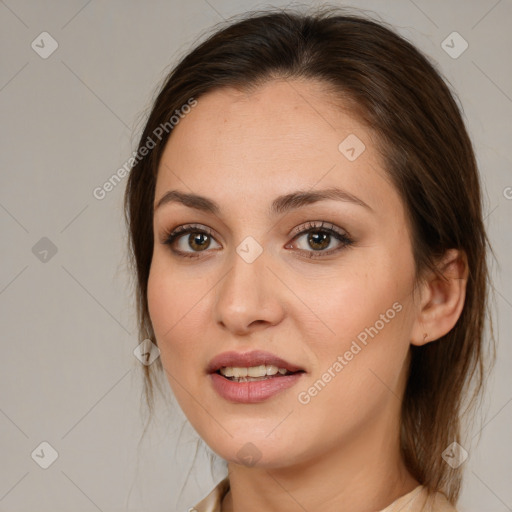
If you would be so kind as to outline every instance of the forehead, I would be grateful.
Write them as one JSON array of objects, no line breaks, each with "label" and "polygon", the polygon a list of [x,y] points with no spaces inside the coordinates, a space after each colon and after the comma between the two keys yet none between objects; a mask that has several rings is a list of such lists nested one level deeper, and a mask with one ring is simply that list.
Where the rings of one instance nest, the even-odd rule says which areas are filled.
[{"label": "forehead", "polygon": [[315,82],[275,80],[248,93],[230,88],[221,88],[201,96],[196,106],[175,127],[163,153],[159,169],[156,194],[157,200],[168,188],[179,188],[184,191],[215,197],[219,203],[233,200],[233,196],[269,198],[300,188],[307,189],[340,186],[350,192],[360,194],[365,202],[378,204],[387,197],[392,200],[393,192],[378,156],[374,133],[330,95],[324,85]]}]

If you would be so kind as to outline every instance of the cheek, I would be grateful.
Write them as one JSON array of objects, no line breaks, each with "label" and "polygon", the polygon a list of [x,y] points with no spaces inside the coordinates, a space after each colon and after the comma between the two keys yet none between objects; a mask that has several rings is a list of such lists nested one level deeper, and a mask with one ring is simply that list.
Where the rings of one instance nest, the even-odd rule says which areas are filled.
[{"label": "cheek", "polygon": [[176,293],[176,285],[173,281],[170,273],[162,269],[157,260],[152,262],[148,283],[147,293],[149,314],[160,352],[160,357],[166,377],[172,391],[178,402],[183,408],[180,392],[180,385],[188,388],[188,383],[184,381],[187,377],[187,372],[179,373],[183,368],[183,363],[191,356],[187,352],[187,345],[181,335],[180,328],[183,322],[184,309],[187,305],[181,294]]},{"label": "cheek", "polygon": [[[204,296],[205,292],[204,285],[195,277],[187,277],[177,271],[167,267],[164,260],[156,258],[152,263],[148,280],[148,310],[160,351],[160,355],[163,366],[168,376],[180,376],[180,382],[184,382],[192,377],[191,368],[196,368],[202,363],[199,359],[200,353],[197,349],[205,330],[203,323],[207,317],[208,297]],[[175,393],[180,393],[171,378],[169,381]]]},{"label": "cheek", "polygon": [[200,304],[201,293],[200,284],[195,280],[190,280],[166,264],[165,259],[157,255],[153,260],[148,280],[148,307],[155,334],[160,334],[162,342],[173,338],[176,331],[185,323],[190,323],[191,318],[187,315]]},{"label": "cheek", "polygon": [[329,326],[336,334],[330,333],[319,338],[311,338],[311,347],[315,357],[315,363],[306,385],[297,390],[303,393],[297,397],[302,406],[298,406],[305,423],[317,424],[328,423],[334,425],[331,433],[335,436],[347,435],[348,430],[361,428],[371,418],[375,418],[396,401],[398,395],[409,345],[407,334],[408,317],[406,304],[397,300],[397,293],[384,294],[382,289],[366,289],[364,293],[344,294],[352,288],[347,284],[337,301],[327,299],[323,312]]},{"label": "cheek", "polygon": [[[151,321],[161,353],[162,362],[165,368],[169,369],[169,364],[174,358],[169,357],[170,351],[177,356],[180,356],[176,352],[180,350],[180,328],[186,316],[187,309],[190,309],[186,295],[182,293],[183,287],[179,287],[172,277],[172,273],[166,271],[158,261],[154,261],[151,267],[149,276],[147,293],[148,297],[148,308]],[[180,289],[180,293],[176,292]]]},{"label": "cheek", "polygon": [[393,304],[398,303],[403,306],[413,282],[404,263],[401,269],[385,262],[382,257],[372,261],[359,261],[348,268],[343,268],[339,276],[333,275],[323,281],[323,286],[311,287],[310,283],[306,283],[303,295],[307,297],[307,305],[323,322],[323,336],[328,339],[337,340],[344,340],[355,337],[366,328],[370,327],[388,312],[383,321],[396,316],[396,306],[393,310]]},{"label": "cheek", "polygon": [[[308,305],[322,321],[321,328],[308,329],[307,323],[303,324],[316,359],[313,377],[328,381],[329,375],[322,377],[329,370],[337,376],[329,386],[337,392],[323,394],[323,400],[335,400],[340,394],[350,401],[369,394],[375,396],[384,381],[392,388],[396,385],[409,345],[408,331],[411,323],[410,292],[413,280],[413,263],[406,256],[399,261],[382,253],[370,261],[358,261],[348,272],[345,268],[342,276],[330,280],[331,285],[308,293]],[[338,356],[344,358],[341,363]]]},{"label": "cheek", "polygon": [[176,310],[176,305],[175,295],[172,291],[167,273],[162,271],[158,262],[153,261],[150,271],[148,282],[147,294],[148,298],[148,308],[152,324],[159,342],[164,341],[160,338],[164,331],[172,327]]}]

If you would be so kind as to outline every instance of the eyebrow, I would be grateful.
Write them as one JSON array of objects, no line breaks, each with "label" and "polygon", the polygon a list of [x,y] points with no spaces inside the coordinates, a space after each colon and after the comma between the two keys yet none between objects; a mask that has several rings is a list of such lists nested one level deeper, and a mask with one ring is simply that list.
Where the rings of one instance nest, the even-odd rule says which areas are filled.
[{"label": "eyebrow", "polygon": [[[273,216],[293,210],[324,200],[334,200],[346,202],[350,202],[363,207],[371,211],[374,211],[368,204],[352,194],[336,187],[313,191],[299,191],[279,196],[271,203],[269,210],[269,214]],[[185,193],[175,190],[170,190],[161,197],[154,208],[154,212],[166,204],[175,203],[180,203],[190,208],[220,216],[221,209],[219,205],[214,201],[206,197],[191,193]]]}]

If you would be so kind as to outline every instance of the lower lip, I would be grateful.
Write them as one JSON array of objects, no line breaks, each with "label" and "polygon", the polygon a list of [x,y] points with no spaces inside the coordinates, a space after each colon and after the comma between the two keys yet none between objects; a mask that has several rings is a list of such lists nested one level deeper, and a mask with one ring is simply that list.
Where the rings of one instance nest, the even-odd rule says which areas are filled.
[{"label": "lower lip", "polygon": [[289,375],[271,378],[259,381],[241,382],[231,381],[217,373],[210,374],[213,387],[218,394],[226,400],[238,403],[257,403],[266,400],[280,392],[296,384],[304,372]]}]

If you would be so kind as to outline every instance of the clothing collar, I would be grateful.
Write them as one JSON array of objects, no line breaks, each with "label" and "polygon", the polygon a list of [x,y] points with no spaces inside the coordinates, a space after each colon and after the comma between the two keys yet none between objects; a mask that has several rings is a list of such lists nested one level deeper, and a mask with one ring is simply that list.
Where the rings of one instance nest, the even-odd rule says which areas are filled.
[{"label": "clothing collar", "polygon": [[[426,503],[428,495],[427,490],[424,486],[419,485],[414,489],[405,495],[399,498],[380,512],[420,512]],[[227,476],[218,483],[206,497],[189,510],[189,512],[221,512],[221,504],[222,500],[231,487]],[[425,512],[458,512],[442,493],[438,492],[433,501],[428,507],[425,507]]]}]

